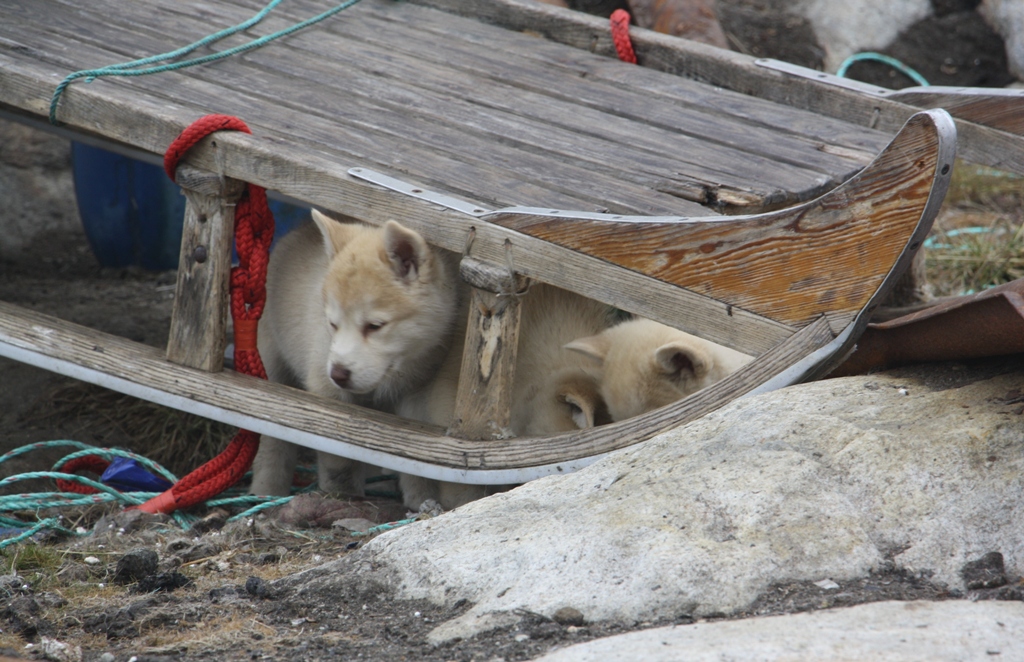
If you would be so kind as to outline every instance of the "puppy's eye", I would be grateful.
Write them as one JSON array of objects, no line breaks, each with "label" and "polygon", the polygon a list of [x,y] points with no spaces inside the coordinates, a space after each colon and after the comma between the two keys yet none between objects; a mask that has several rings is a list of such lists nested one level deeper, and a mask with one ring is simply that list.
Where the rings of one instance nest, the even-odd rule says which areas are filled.
[{"label": "puppy's eye", "polygon": [[365,324],[363,329],[364,335],[368,335],[377,331],[384,327],[386,324],[386,322],[370,322]]}]

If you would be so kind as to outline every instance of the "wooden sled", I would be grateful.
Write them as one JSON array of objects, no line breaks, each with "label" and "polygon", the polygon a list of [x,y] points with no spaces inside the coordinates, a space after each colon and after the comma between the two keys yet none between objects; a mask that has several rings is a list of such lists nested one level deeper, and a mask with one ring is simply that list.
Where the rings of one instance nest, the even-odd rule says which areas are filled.
[{"label": "wooden sled", "polygon": [[[364,219],[398,218],[437,245],[461,253],[473,237],[468,261],[514,267],[515,274],[554,284],[758,356],[729,378],[681,401],[639,417],[593,429],[539,438],[481,440],[452,437],[443,430],[320,398],[304,392],[227,372],[215,373],[168,363],[160,351],[0,302],[0,355],[180,409],[328,452],[396,470],[442,480],[483,484],[519,483],[550,474],[575,470],[614,450],[629,446],[703,415],[739,397],[783,387],[826,373],[852,347],[872,312],[922,244],[947,190],[955,154],[956,130],[946,111],[930,110],[914,115],[875,160],[847,182],[815,200],[774,212],[742,216],[705,218],[630,216],[518,207],[495,210],[420,188],[363,168],[351,169],[337,210]],[[197,345],[188,335],[188,313],[176,309],[171,345]],[[207,294],[180,286],[178,305],[184,309]],[[225,135],[220,142],[242,141],[251,151],[260,149],[246,135]],[[493,413],[485,390],[474,405]],[[198,165],[210,165],[215,155],[197,156]],[[184,250],[179,279],[189,277]]]}]

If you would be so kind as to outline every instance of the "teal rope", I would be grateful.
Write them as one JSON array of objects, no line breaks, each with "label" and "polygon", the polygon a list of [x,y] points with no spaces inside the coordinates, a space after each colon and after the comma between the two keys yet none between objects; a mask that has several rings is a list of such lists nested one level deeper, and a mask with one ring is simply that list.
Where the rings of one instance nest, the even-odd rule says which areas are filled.
[{"label": "teal rope", "polygon": [[11,538],[0,541],[0,550],[8,546],[20,542],[29,538],[45,528],[55,528],[60,529],[57,518],[47,518],[38,522],[34,525],[23,532]]},{"label": "teal rope", "polygon": [[94,455],[109,461],[116,457],[121,457],[136,460],[137,462],[153,472],[158,474],[172,483],[176,483],[178,479],[175,475],[158,463],[142,456],[128,451],[117,449],[105,449],[87,448],[67,456],[58,461],[51,470],[57,470],[69,462],[80,457]]},{"label": "teal rope", "polygon": [[95,449],[89,445],[81,442],[69,440],[54,440],[56,441],[38,442],[20,447],[0,456],[0,464],[12,458],[40,449],[67,446],[83,449]]},{"label": "teal rope", "polygon": [[417,517],[386,523],[372,527],[363,532],[352,532],[351,535],[354,536],[359,537],[390,530],[413,523],[420,519]]},{"label": "teal rope", "polygon": [[930,86],[929,82],[918,72],[912,68],[896,59],[883,54],[872,52],[862,52],[850,56],[843,61],[835,74],[840,77],[845,77],[848,69],[853,63],[860,61],[877,61],[893,67],[916,82],[919,86]]},{"label": "teal rope", "polygon": [[[99,490],[96,494],[81,494],[57,491],[0,495],[0,527],[17,530],[18,534],[0,541],[0,549],[28,539],[45,529],[62,531],[71,535],[89,535],[68,530],[60,525],[61,517],[44,518],[32,524],[3,514],[29,510],[37,512],[52,508],[79,507],[116,502],[126,506],[140,505],[158,493],[140,492],[124,493],[102,483],[79,475],[52,470],[22,473],[0,480],[0,488],[24,481],[49,478],[73,481]],[[131,452],[118,449],[97,448],[81,442],[66,440],[57,440],[26,445],[0,456],[0,463],[35,450],[60,447],[71,447],[80,449],[58,461],[55,468],[84,455],[95,455],[108,459],[115,457],[128,457],[137,461],[173,482],[177,480],[173,474],[157,463]],[[231,522],[249,518],[264,510],[287,504],[296,495],[316,488],[314,484],[294,491],[292,496],[278,497],[240,494],[208,500],[204,505],[208,508],[250,506],[226,521]],[[416,522],[418,517],[374,526],[364,532],[353,532],[352,536],[366,536]],[[175,511],[171,516],[185,532],[198,520],[197,516]],[[395,480],[398,476],[386,475],[369,478],[367,482],[372,483]]]},{"label": "teal rope", "polygon": [[59,125],[56,115],[59,101],[64,91],[71,82],[80,78],[86,78],[88,83],[96,78],[107,76],[138,76],[176,70],[215,61],[252,50],[281,37],[287,36],[304,28],[322,21],[345,9],[357,4],[360,0],[347,0],[336,7],[284,29],[229,49],[192,59],[145,68],[140,68],[158,62],[175,59],[211,43],[249,28],[260,21],[282,1],[272,0],[266,7],[251,18],[244,22],[217,32],[189,45],[170,52],[124,63],[116,64],[94,69],[77,71],[67,76],[56,88],[51,100],[49,112],[49,121],[54,125]]}]

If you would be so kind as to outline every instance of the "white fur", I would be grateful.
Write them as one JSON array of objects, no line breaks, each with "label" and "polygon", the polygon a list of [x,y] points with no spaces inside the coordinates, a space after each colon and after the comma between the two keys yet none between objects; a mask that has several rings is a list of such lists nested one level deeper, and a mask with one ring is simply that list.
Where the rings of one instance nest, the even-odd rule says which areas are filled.
[{"label": "white fur", "polygon": [[750,361],[752,357],[653,321],[639,319],[621,323],[597,335],[576,339],[565,347],[595,360],[602,368],[600,392],[613,420],[620,421],[671,403],[722,379]]},{"label": "white fur", "polygon": [[[314,210],[312,223],[297,228],[278,243],[271,257],[268,272],[266,308],[259,327],[259,349],[270,379],[328,397],[391,411],[400,396],[425,382],[436,370],[451,341],[458,304],[454,266],[449,258],[431,249],[420,235],[392,221],[381,228],[337,222]],[[294,444],[264,436],[253,466],[253,494],[288,494],[298,453]],[[318,452],[318,473],[321,490],[362,495],[364,479],[371,469],[344,458]]]},{"label": "white fur", "polygon": [[[613,313],[608,306],[555,287],[538,283],[523,295],[516,366],[511,405],[511,426],[513,434],[536,436],[590,427],[610,421],[599,395],[598,372],[588,359],[563,349],[563,345],[583,334],[597,333],[611,325]],[[400,415],[441,425],[449,425],[455,410],[456,395],[463,348],[465,315],[460,315],[463,326],[456,334],[456,341],[436,377],[420,390],[411,392],[400,401],[396,412]],[[406,505],[413,508],[432,499],[448,510],[485,495],[489,491],[486,487],[439,482],[413,476],[401,476],[400,483]]]}]

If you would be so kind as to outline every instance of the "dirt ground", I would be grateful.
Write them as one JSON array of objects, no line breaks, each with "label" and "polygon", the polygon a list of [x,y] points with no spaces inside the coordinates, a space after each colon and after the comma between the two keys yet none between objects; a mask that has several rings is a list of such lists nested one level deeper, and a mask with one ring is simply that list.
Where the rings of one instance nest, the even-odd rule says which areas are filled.
[{"label": "dirt ground", "polygon": [[[342,516],[384,522],[405,516],[398,502],[382,497],[349,504],[311,495],[298,508],[225,523],[226,513],[213,510],[198,528],[186,533],[166,518],[123,514],[116,508],[95,507],[63,512],[66,527],[92,533],[84,536],[47,535],[34,544],[11,545],[0,555],[0,654],[33,659],[62,659],[49,639],[81,647],[83,660],[302,660],[325,659],[452,660],[526,660],[559,646],[666,623],[579,623],[568,614],[561,622],[526,613],[521,624],[435,649],[426,642],[426,635],[436,624],[460,614],[469,604],[446,610],[431,605],[393,601],[383,590],[356,586],[347,594],[301,602],[274,589],[272,581],[352,552],[367,539],[330,525]],[[0,261],[0,300],[156,346],[165,344],[170,318],[175,274],[99,267],[80,229],[43,232],[15,255]],[[154,428],[174,431],[186,446],[196,424],[150,408],[134,417],[125,415],[138,402],[9,360],[0,359],[0,453],[38,441],[72,439],[104,447],[123,447],[163,461],[180,476],[224,444],[231,433],[227,428],[201,431],[209,445],[192,456],[167,452],[151,442]],[[774,586],[742,616],[792,612],[885,599],[963,599],[924,577],[894,567],[838,590],[805,583]],[[739,50],[814,65],[821,52],[810,40],[792,38],[807,26],[773,10],[771,0],[740,2],[723,2],[723,26]],[[993,223],[993,215],[1022,224],[1020,196],[962,197],[948,205],[939,223],[959,227]],[[50,449],[15,458],[0,465],[0,477],[47,469],[70,450]],[[1021,599],[1013,581],[1010,589],[977,590],[971,597]],[[43,488],[38,481],[4,489],[3,494]],[[684,612],[674,622],[692,622]]]}]

